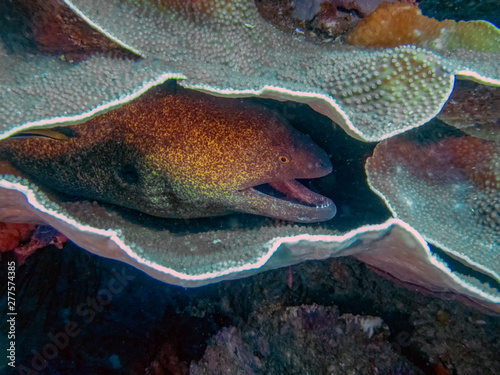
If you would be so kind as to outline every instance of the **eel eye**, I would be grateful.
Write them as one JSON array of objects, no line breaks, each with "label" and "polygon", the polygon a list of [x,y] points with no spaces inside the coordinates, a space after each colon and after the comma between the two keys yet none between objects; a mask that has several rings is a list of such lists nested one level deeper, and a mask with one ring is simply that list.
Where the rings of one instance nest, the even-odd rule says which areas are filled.
[{"label": "eel eye", "polygon": [[280,154],[278,158],[280,162],[280,163],[285,164],[286,164],[290,162],[290,158],[287,156],[283,154],[281,154],[281,156]]}]

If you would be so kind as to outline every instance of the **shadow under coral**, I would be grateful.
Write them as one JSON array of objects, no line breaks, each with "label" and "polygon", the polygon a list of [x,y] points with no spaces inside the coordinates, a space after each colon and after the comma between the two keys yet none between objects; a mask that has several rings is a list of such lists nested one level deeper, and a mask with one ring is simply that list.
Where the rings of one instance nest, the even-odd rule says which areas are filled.
[{"label": "shadow under coral", "polygon": [[[214,358],[207,354],[209,346],[223,358],[231,358],[231,353],[224,353],[224,344],[241,338],[243,347],[257,350],[264,373],[277,373],[286,361],[278,352],[270,356],[266,354],[265,347],[268,334],[278,338],[288,337],[285,345],[295,360],[307,349],[316,348],[317,352],[313,364],[303,360],[303,371],[335,365],[336,359],[326,355],[329,351],[359,359],[357,370],[367,372],[374,367],[385,371],[402,366],[413,374],[434,373],[440,365],[462,374],[487,365],[489,370],[500,368],[497,356],[500,318],[484,315],[453,300],[431,298],[399,286],[380,277],[352,258],[342,258],[304,263],[289,269],[279,269],[240,280],[226,281],[201,288],[188,289],[159,282],[130,266],[92,255],[68,243],[62,251],[52,246],[39,250],[16,272],[18,310],[16,340],[18,364],[31,369],[38,364],[40,374],[146,374],[186,374],[195,363],[209,373],[217,373]],[[324,341],[322,334],[339,331],[345,319],[370,319],[369,316],[380,317],[387,326],[376,327],[371,338],[352,329],[334,340]],[[36,362],[35,358],[46,358],[54,337],[60,337],[68,323],[74,324],[76,334],[46,362]],[[302,305],[310,329],[302,340],[301,322],[286,321],[290,309]],[[274,332],[277,323],[289,325],[288,331]],[[3,258],[1,270],[4,279],[8,258]],[[232,365],[239,366],[244,354],[240,353]],[[347,346],[345,340],[355,340],[357,347]],[[333,315],[335,319],[324,321],[324,314]],[[468,342],[469,348],[464,354],[463,342]],[[479,358],[474,348],[483,348]],[[259,341],[251,340],[258,331]]]}]

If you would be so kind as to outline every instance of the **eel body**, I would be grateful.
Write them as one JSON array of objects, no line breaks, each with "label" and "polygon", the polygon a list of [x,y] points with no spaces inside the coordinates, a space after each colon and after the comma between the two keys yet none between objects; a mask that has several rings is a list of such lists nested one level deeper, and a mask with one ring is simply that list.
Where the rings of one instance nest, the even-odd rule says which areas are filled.
[{"label": "eel body", "polygon": [[[270,110],[236,100],[217,98],[190,91],[171,92],[158,88],[130,103],[78,125],[38,130],[28,131],[0,142],[0,156],[38,183],[71,195],[131,208],[151,215],[168,218],[193,218],[227,214],[233,212],[243,212],[299,222],[317,222],[331,219],[337,210],[331,200],[309,190],[295,179],[312,179],[324,176],[332,171],[332,166],[325,152],[312,142],[309,137],[298,132]],[[267,194],[261,191],[273,190],[276,194]],[[268,190],[255,188],[267,184]]]}]

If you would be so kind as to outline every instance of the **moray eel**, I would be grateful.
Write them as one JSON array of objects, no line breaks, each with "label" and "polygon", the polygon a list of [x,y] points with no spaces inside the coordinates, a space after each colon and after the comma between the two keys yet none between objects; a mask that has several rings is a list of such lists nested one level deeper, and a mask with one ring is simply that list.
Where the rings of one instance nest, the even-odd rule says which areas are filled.
[{"label": "moray eel", "polygon": [[[131,208],[152,215],[167,218],[196,218],[242,212],[298,222],[318,222],[332,219],[337,209],[331,200],[309,190],[295,179],[312,179],[328,175],[333,169],[325,152],[312,142],[309,137],[296,131],[270,110],[236,100],[218,98],[190,91],[169,92],[162,88],[157,88],[130,103],[78,125],[28,131],[0,142],[0,156],[41,185],[72,195]],[[255,187],[265,184],[267,188],[267,194]]]}]

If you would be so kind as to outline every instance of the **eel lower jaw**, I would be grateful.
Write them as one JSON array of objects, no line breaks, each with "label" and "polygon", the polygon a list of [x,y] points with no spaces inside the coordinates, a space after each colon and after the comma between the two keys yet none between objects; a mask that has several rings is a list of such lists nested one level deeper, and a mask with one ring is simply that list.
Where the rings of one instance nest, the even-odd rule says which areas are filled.
[{"label": "eel lower jaw", "polygon": [[[246,202],[246,206],[244,210],[240,209],[237,211],[242,211],[259,215],[267,216],[295,222],[310,223],[326,221],[332,219],[336,213],[336,207],[332,200],[310,190],[296,180],[290,180],[288,181],[279,181],[240,190],[239,193]],[[282,197],[276,197],[265,192],[270,192],[277,193]]]}]

